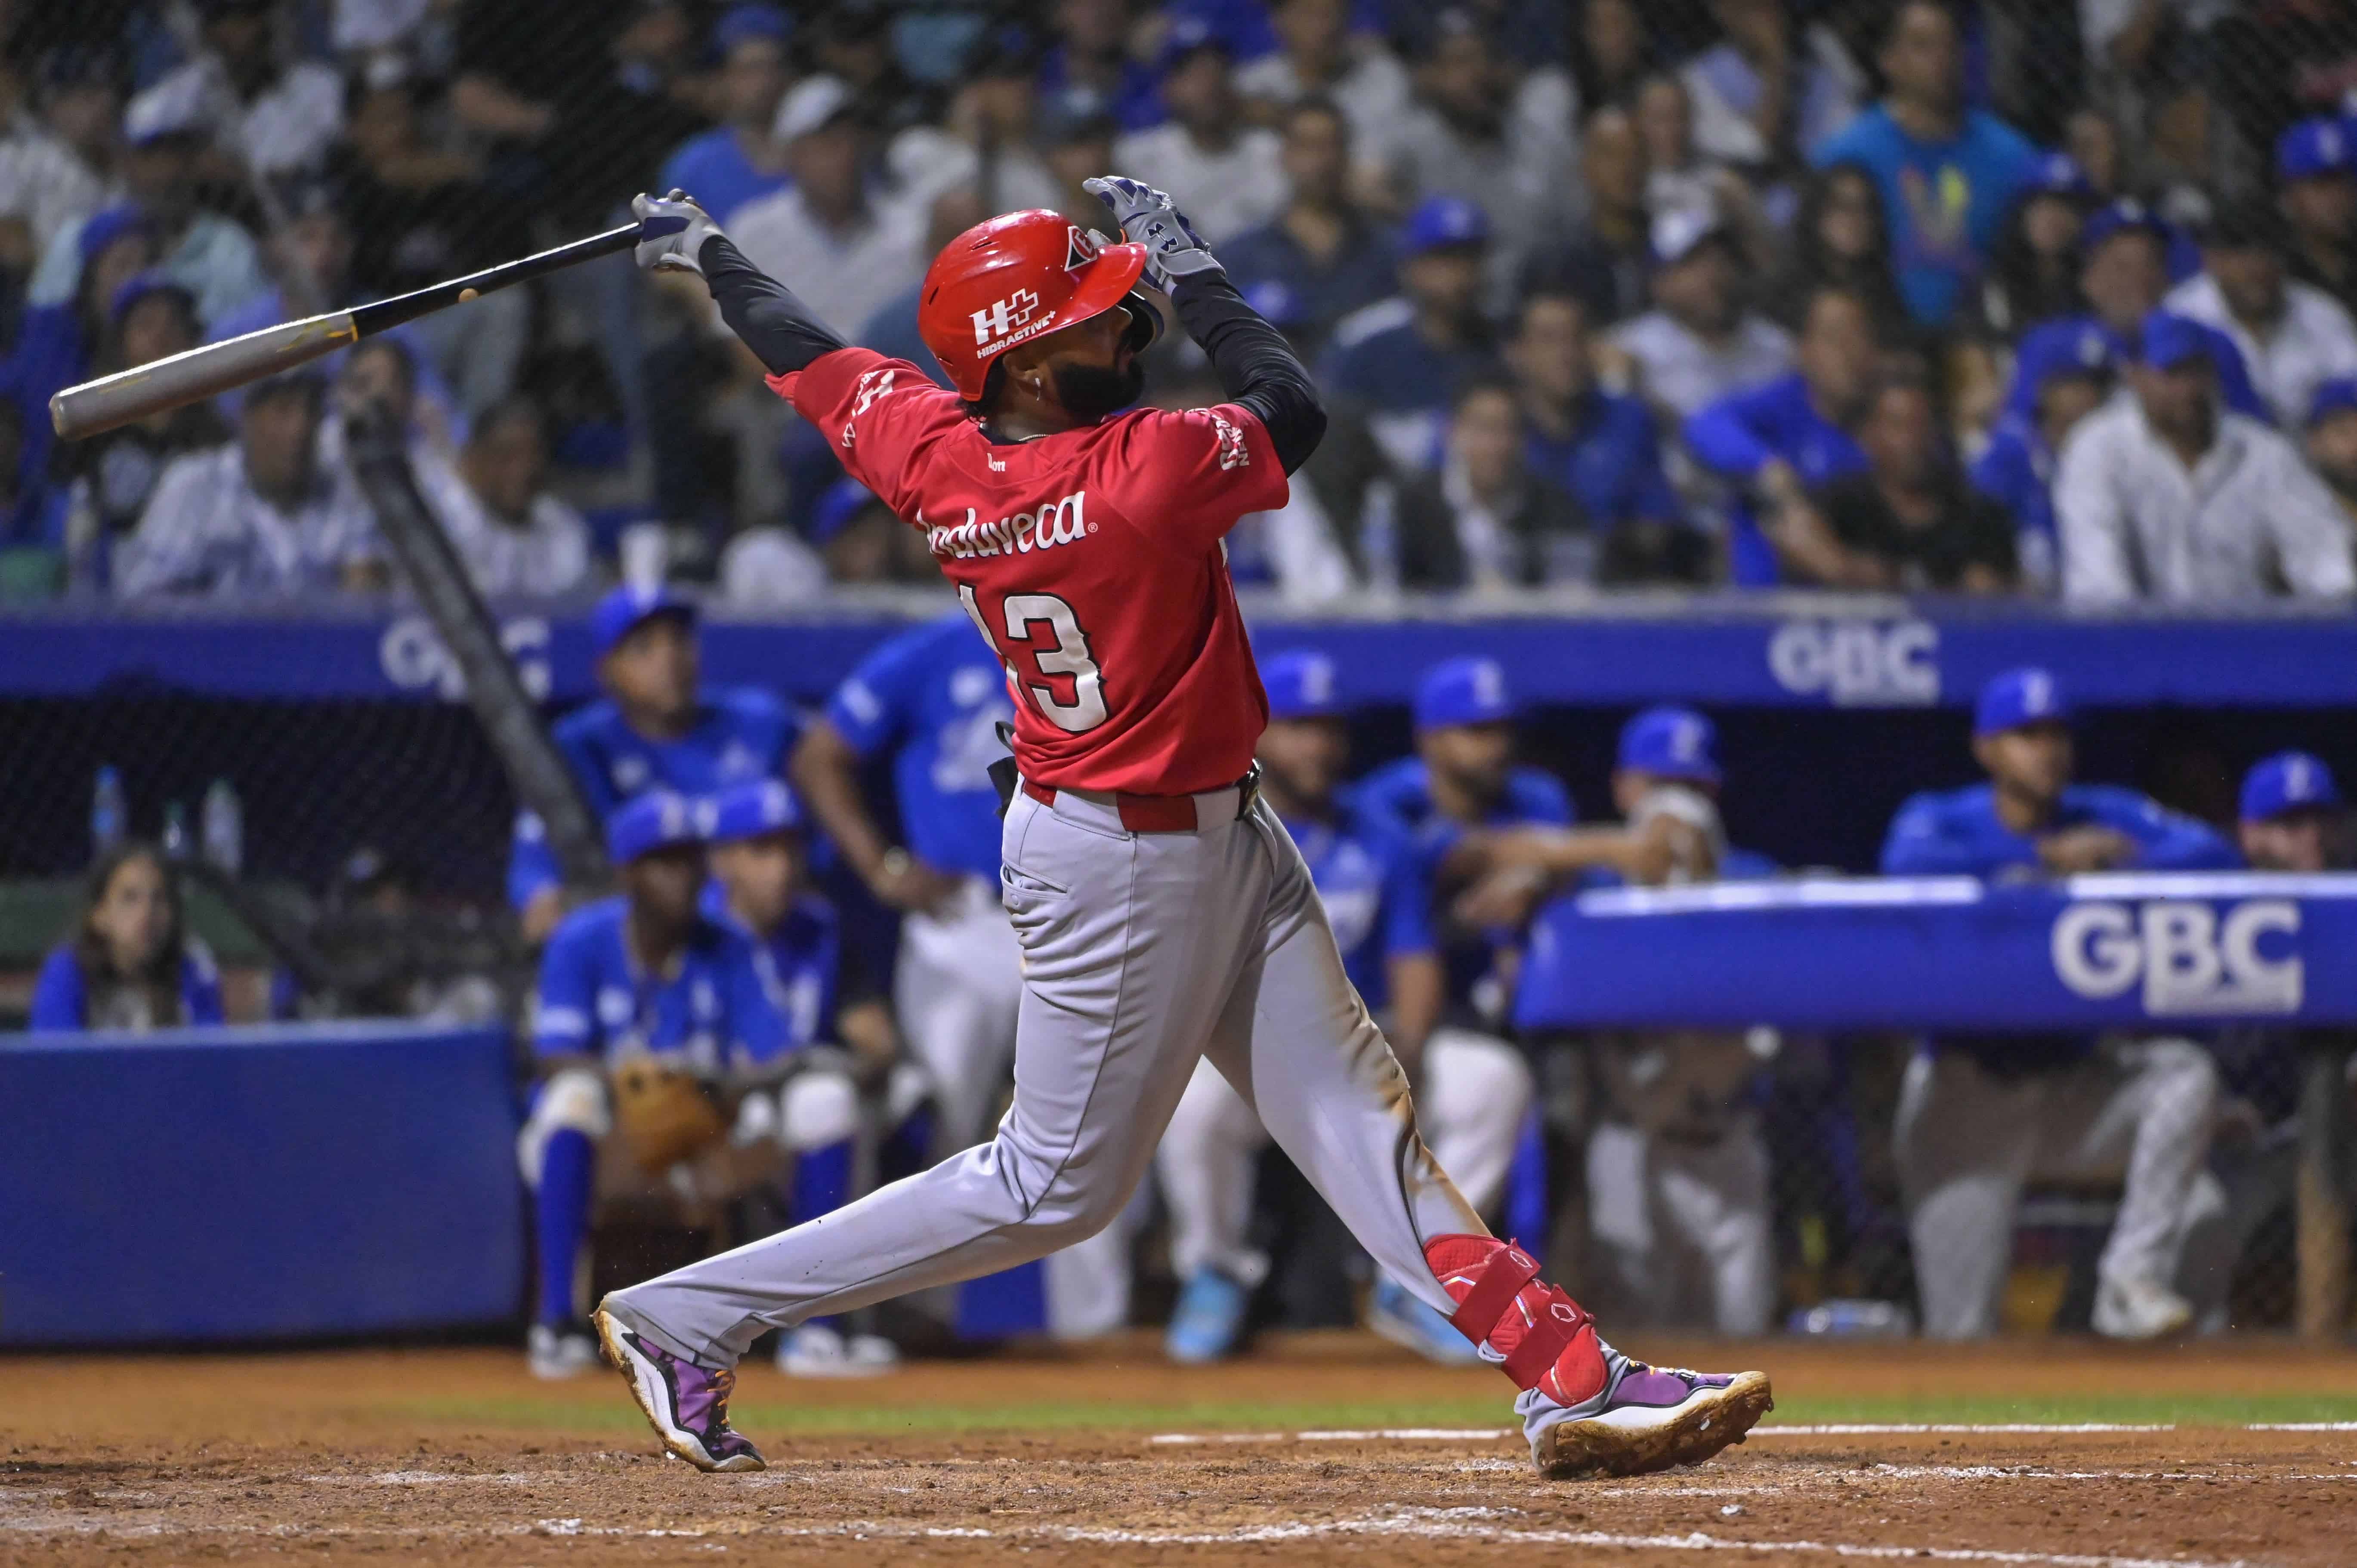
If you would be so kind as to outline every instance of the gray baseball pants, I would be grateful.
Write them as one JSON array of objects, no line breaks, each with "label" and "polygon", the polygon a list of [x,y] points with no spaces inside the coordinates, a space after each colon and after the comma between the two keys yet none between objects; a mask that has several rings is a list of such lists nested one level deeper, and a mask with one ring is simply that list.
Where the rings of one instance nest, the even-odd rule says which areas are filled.
[{"label": "gray baseball pants", "polygon": [[1404,1073],[1349,981],[1306,865],[1274,813],[1262,804],[1239,820],[1236,789],[1199,794],[1195,832],[1131,833],[1107,797],[1064,789],[1049,805],[1018,789],[1003,827],[1004,898],[1025,959],[1012,1106],[991,1141],[817,1219],[609,1296],[629,1324],[674,1351],[709,1365],[732,1366],[762,1331],[1008,1267],[1099,1232],[1123,1209],[1200,1058],[1218,1068],[1381,1267],[1443,1314],[1455,1308],[1424,1260],[1429,1237],[1485,1230],[1419,1138]]}]

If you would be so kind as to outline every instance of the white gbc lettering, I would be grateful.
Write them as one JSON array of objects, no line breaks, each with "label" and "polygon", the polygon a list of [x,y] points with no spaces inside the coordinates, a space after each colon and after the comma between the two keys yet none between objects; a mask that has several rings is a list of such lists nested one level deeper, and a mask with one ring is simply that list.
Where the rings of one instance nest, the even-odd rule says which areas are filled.
[{"label": "white gbc lettering", "polygon": [[2138,907],[2098,901],[2075,904],[2058,917],[2050,933],[2050,954],[2057,977],[2075,994],[2093,1000],[2118,996],[2143,981],[2142,1009],[2153,1017],[2250,1013],[2285,1015],[2298,1012],[2304,995],[2304,962],[2296,950],[2271,956],[2261,946],[2266,937],[2295,938],[2300,928],[2300,908],[2290,900],[2261,899],[2236,904],[2221,916],[2208,902],[2157,899]]},{"label": "white gbc lettering", "polygon": [[1940,697],[1937,627],[1925,621],[1794,620],[1779,627],[1769,643],[1768,660],[1772,675],[1784,689],[1801,694],[1824,693],[1840,706],[1910,706],[1935,704]]}]

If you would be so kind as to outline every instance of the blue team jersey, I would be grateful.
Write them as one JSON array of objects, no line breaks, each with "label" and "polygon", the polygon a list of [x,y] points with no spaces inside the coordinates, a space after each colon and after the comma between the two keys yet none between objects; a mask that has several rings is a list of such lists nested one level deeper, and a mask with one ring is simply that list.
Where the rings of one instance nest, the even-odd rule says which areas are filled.
[{"label": "blue team jersey", "polygon": [[618,895],[570,912],[553,932],[543,956],[533,1028],[533,1050],[542,1056],[587,1054],[611,1060],[634,1054],[681,1055],[705,1073],[746,1068],[770,1059],[784,1049],[778,1011],[770,1003],[755,948],[740,932],[708,918],[699,919],[670,978],[641,972],[631,959],[625,940],[628,900]]},{"label": "blue team jersey", "polygon": [[[729,786],[780,775],[801,728],[798,719],[772,693],[755,688],[726,688],[705,694],[695,726],[676,741],[651,740],[631,729],[610,700],[597,699],[566,715],[555,725],[552,738],[585,789],[595,820],[601,822],[623,803],[651,788],[664,787],[694,799],[710,796]],[[558,884],[560,874],[539,818],[526,811],[516,823],[509,876],[511,904],[520,909],[543,889]]]},{"label": "blue team jersey", "polygon": [[1006,752],[996,727],[1015,718],[1003,667],[961,611],[890,639],[861,663],[838,689],[827,707],[827,718],[864,759],[890,755],[905,842],[913,854],[934,865],[997,881],[1000,867],[1001,823],[987,766]]},{"label": "blue team jersey", "polygon": [[1966,110],[1956,136],[1944,142],[1920,142],[1878,103],[1860,113],[1848,125],[1814,149],[1811,160],[1820,169],[1848,162],[1865,167],[1878,187],[1890,234],[1893,270],[1901,297],[1916,322],[1932,328],[1946,327],[1968,284],[1978,274],[2008,212],[2036,171],[2040,155],[2029,142],[2003,121],[1982,110]]},{"label": "blue team jersey", "polygon": [[1358,810],[1346,792],[1336,822],[1286,820],[1285,825],[1307,863],[1340,951],[1348,977],[1371,1009],[1383,1007],[1388,1001],[1387,960],[1434,950],[1426,889],[1411,845],[1390,825]]},{"label": "blue team jersey", "polygon": [[[1360,783],[1353,797],[1360,811],[1407,843],[1417,884],[1429,908],[1442,862],[1466,829],[1436,811],[1431,795],[1428,771],[1421,757],[1407,757],[1376,770]],[[1440,943],[1447,977],[1447,998],[1452,1005],[1491,1019],[1501,1012],[1506,997],[1497,991],[1504,978],[1499,972],[1501,956],[1519,946],[1519,932],[1491,931]],[[1534,767],[1511,768],[1501,800],[1484,825],[1499,827],[1534,824],[1569,827],[1575,819],[1568,793],[1555,777]]]},{"label": "blue team jersey", "polygon": [[755,950],[758,973],[769,1005],[775,1017],[779,1049],[792,1050],[816,1043],[839,1041],[837,1020],[840,1008],[871,994],[843,941],[839,917],[833,904],[816,893],[799,896],[784,919],[766,936],[753,933],[726,912],[725,894],[716,882],[707,886],[704,901],[705,913],[746,939]]},{"label": "blue team jersey", "polygon": [[[1882,853],[1881,872],[1892,875],[1969,875],[1989,879],[2042,874],[2035,837],[2017,833],[1997,817],[1993,785],[1983,784],[1948,791],[1921,793],[1908,800],[1894,818]],[[2164,807],[2136,790],[2108,785],[2073,785],[2065,789],[2049,832],[2093,824],[2118,832],[2137,846],[2134,867],[2150,870],[2225,869],[2240,866],[2237,851],[2206,824]]]},{"label": "blue team jersey", "polygon": [[1488,369],[1494,362],[1488,353],[1471,347],[1436,348],[1416,329],[1413,305],[1404,297],[1394,297],[1355,312],[1338,323],[1318,379],[1334,399],[1354,402],[1366,412],[1370,429],[1393,464],[1408,471],[1440,468],[1448,407],[1458,387],[1467,377]]},{"label": "blue team jersey", "polygon": [[[38,974],[29,1009],[28,1028],[38,1031],[73,1031],[107,1026],[106,1021],[90,1019],[88,988],[81,966],[70,946],[62,946],[51,950]],[[178,968],[178,989],[185,1026],[217,1026],[225,1022],[219,972],[209,950],[192,939]]]}]

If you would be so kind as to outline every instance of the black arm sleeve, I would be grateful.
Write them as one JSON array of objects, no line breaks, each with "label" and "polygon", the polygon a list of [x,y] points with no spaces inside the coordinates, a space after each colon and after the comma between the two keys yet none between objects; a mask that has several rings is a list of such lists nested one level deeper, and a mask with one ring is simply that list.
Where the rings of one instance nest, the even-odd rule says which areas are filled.
[{"label": "black arm sleeve", "polygon": [[800,371],[825,354],[850,345],[817,317],[791,291],[754,267],[724,234],[706,239],[698,258],[708,286],[728,327],[776,376]]},{"label": "black arm sleeve", "polygon": [[1205,273],[1176,280],[1172,295],[1179,321],[1189,336],[1205,350],[1227,396],[1260,417],[1285,471],[1291,475],[1313,454],[1326,430],[1327,417],[1317,387],[1282,333],[1258,315],[1222,274]]}]

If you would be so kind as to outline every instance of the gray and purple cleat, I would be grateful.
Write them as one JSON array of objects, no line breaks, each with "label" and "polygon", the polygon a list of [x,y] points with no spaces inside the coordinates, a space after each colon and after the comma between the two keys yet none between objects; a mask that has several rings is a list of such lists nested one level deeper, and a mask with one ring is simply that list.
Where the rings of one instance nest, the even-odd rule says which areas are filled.
[{"label": "gray and purple cleat", "polygon": [[637,1402],[667,1451],[705,1472],[746,1472],[765,1469],[765,1461],[751,1443],[728,1426],[727,1402],[737,1379],[734,1370],[708,1369],[668,1351],[619,1320],[608,1307],[601,1305],[593,1320],[606,1356],[627,1379]]},{"label": "gray and purple cleat", "polygon": [[1741,1444],[1751,1428],[1773,1405],[1769,1378],[1763,1373],[1705,1374],[1638,1363],[1606,1346],[1607,1382],[1602,1391],[1578,1405],[1565,1409],[1534,1390],[1517,1401],[1536,1466],[1548,1478],[1641,1475],[1707,1461],[1729,1444]]}]

